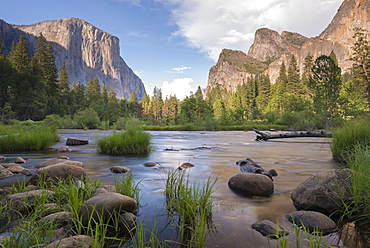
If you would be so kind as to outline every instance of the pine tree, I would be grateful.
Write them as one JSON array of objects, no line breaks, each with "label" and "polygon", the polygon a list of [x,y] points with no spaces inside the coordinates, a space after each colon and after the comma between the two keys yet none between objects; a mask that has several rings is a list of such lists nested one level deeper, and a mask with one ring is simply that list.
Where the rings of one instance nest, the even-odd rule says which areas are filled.
[{"label": "pine tree", "polygon": [[101,97],[103,101],[103,104],[107,104],[108,102],[108,98],[109,96],[108,91],[108,87],[105,85],[103,85],[101,92]]},{"label": "pine tree", "polygon": [[152,117],[152,111],[150,107],[150,98],[146,92],[145,92],[141,101],[140,102],[141,105],[143,110],[142,113],[143,111],[143,116],[146,117]]},{"label": "pine tree", "polygon": [[58,86],[59,93],[61,97],[67,97],[68,93],[69,93],[69,85],[70,83],[69,78],[68,71],[66,67],[64,62],[63,62],[61,67],[59,71]]},{"label": "pine tree", "polygon": [[86,98],[89,104],[96,102],[101,98],[100,86],[98,78],[97,77],[93,79],[91,77],[89,80],[86,89]]},{"label": "pine tree", "polygon": [[164,102],[163,107],[163,118],[168,120],[171,119],[175,119],[176,116],[177,118],[178,112],[178,108],[179,102],[176,96],[171,96],[173,95],[169,96],[167,96]]},{"label": "pine tree", "polygon": [[29,60],[28,48],[23,36],[22,32],[17,43],[13,41],[10,52],[9,53],[7,57],[10,62],[12,66],[18,73],[22,73],[27,71],[30,59]]},{"label": "pine tree", "polygon": [[266,109],[266,107],[267,107],[271,97],[271,93],[270,91],[271,85],[269,77],[266,75],[261,75],[258,81],[258,95],[256,98],[256,103],[259,110],[259,111],[263,113]]},{"label": "pine tree", "polygon": [[71,99],[70,100],[70,107],[69,107],[71,116],[72,115],[75,115],[78,111],[86,108],[87,106],[87,100],[85,94],[85,87],[79,80],[77,84],[75,82],[72,86],[72,88],[70,94]]},{"label": "pine tree", "polygon": [[351,58],[349,59],[353,61],[353,67],[352,65],[354,75],[356,80],[356,84],[359,84],[363,90],[363,98],[367,103],[370,108],[370,43],[368,39],[368,32],[364,29],[356,28],[354,37],[356,40],[352,48],[353,54]]},{"label": "pine tree", "polygon": [[341,81],[341,70],[335,62],[330,56],[322,55],[316,59],[314,65],[312,69],[312,76],[309,82],[308,86],[312,91],[315,111],[322,114],[325,118],[326,122],[326,128],[329,128],[331,118],[338,113],[338,105],[340,102],[340,91],[342,82]]},{"label": "pine tree", "polygon": [[160,88],[154,87],[153,92],[152,100],[151,100],[153,104],[153,108],[152,109],[154,118],[157,119],[162,119],[162,114],[163,102],[162,93]]},{"label": "pine tree", "polygon": [[294,95],[297,96],[301,95],[303,91],[301,83],[299,68],[298,67],[297,62],[294,55],[292,55],[291,58],[288,68],[287,74],[287,78],[286,93],[289,93]]},{"label": "pine tree", "polygon": [[271,90],[272,94],[271,100],[269,103],[269,110],[275,111],[275,110],[279,112],[280,113],[284,113],[285,109],[284,110],[286,103],[285,94],[288,80],[287,75],[286,68],[284,63],[282,63],[280,67],[279,74],[279,76],[276,81]]}]

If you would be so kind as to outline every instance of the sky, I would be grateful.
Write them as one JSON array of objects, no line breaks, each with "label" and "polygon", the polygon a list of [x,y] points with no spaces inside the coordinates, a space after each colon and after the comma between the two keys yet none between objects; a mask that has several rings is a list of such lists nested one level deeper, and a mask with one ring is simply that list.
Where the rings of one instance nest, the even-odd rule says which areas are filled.
[{"label": "sky", "polygon": [[0,18],[11,24],[28,25],[47,20],[57,20],[68,17],[75,17],[86,21],[100,29],[118,37],[120,41],[121,56],[132,70],[142,79],[148,94],[152,95],[154,87],[161,88],[163,97],[175,95],[180,99],[195,92],[198,86],[205,88],[207,84],[209,69],[216,64],[220,53],[224,48],[243,51],[247,53],[253,41],[255,31],[260,28],[269,28],[279,32],[286,31],[296,32],[309,37],[316,37],[328,26],[341,4],[343,0],[1,0],[0,9]]}]

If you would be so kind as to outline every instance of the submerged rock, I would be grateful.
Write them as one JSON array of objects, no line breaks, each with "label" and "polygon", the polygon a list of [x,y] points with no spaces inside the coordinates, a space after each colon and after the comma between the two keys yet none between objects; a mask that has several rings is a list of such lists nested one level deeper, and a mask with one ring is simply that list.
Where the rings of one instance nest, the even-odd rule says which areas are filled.
[{"label": "submerged rock", "polygon": [[269,220],[263,220],[256,223],[252,224],[251,228],[259,232],[264,236],[266,236],[273,239],[277,239],[287,235],[290,234],[286,231],[280,226],[279,226],[275,223]]},{"label": "submerged rock", "polygon": [[325,235],[329,234],[335,231],[337,227],[334,221],[325,215],[321,213],[313,211],[296,211],[296,212],[289,213],[291,214],[285,216],[286,219],[306,231],[310,233],[315,232],[319,232]]},{"label": "submerged rock", "polygon": [[61,152],[70,152],[73,150],[71,149],[67,146],[62,146],[58,148],[57,147],[56,151]]},{"label": "submerged rock", "polygon": [[129,171],[130,171],[130,169],[126,167],[122,166],[114,166],[110,168],[110,171],[113,173],[125,173]]},{"label": "submerged rock", "polygon": [[190,163],[185,163],[181,164],[178,168],[178,170],[185,170],[185,169],[194,167],[196,166]]}]

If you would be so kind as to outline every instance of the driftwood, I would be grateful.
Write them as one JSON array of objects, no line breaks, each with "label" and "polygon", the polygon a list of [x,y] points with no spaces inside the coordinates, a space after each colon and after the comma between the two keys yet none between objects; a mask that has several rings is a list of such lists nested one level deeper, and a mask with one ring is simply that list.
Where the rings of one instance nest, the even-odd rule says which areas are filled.
[{"label": "driftwood", "polygon": [[79,145],[83,145],[88,144],[88,140],[77,139],[69,138],[68,138],[66,142],[67,147],[68,146]]},{"label": "driftwood", "polygon": [[303,137],[330,137],[332,136],[332,132],[319,131],[315,132],[311,131],[291,132],[292,133],[271,134],[265,133],[255,129],[253,129],[258,135],[256,136],[256,140],[262,140],[266,141],[270,139],[290,138]]}]

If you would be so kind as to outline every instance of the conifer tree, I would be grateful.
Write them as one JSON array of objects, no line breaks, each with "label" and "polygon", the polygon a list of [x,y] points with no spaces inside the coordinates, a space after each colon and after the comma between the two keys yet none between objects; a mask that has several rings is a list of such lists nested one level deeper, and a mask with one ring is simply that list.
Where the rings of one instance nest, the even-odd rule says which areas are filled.
[{"label": "conifer tree", "polygon": [[363,98],[367,103],[370,108],[370,43],[368,39],[368,34],[367,30],[356,28],[354,37],[356,41],[352,47],[353,53],[352,57],[350,58],[353,62],[352,70],[356,80],[356,84],[360,85],[363,90]]},{"label": "conifer tree", "polygon": [[302,94],[302,88],[301,83],[300,74],[296,59],[294,55],[292,55],[291,58],[288,68],[287,74],[287,78],[286,93],[288,93],[298,96]]},{"label": "conifer tree", "polygon": [[151,100],[153,104],[152,111],[153,111],[153,115],[155,119],[162,119],[162,114],[163,102],[162,93],[160,88],[154,87],[153,92],[152,100]]},{"label": "conifer tree", "polygon": [[23,36],[22,32],[19,37],[19,41],[17,42],[13,41],[10,52],[9,53],[7,57],[10,62],[12,66],[18,73],[21,73],[26,72],[27,68],[28,70],[29,61],[30,61],[28,52],[28,48]]},{"label": "conifer tree", "polygon": [[107,104],[108,102],[108,98],[109,96],[108,91],[108,87],[105,85],[103,85],[101,92],[101,97],[103,101],[104,104]]},{"label": "conifer tree", "polygon": [[163,111],[163,117],[168,120],[171,119],[175,119],[175,118],[178,114],[178,108],[179,102],[176,96],[172,96],[167,96],[165,100],[164,101],[163,108],[162,113]]},{"label": "conifer tree", "polygon": [[86,108],[87,106],[87,100],[85,94],[85,87],[79,80],[78,83],[74,83],[70,92],[70,102],[71,100],[70,107],[70,113],[71,115],[75,115],[78,111]]},{"label": "conifer tree", "polygon": [[340,102],[340,91],[342,82],[341,81],[341,70],[335,62],[330,56],[322,55],[316,59],[314,65],[312,69],[312,76],[310,80],[308,85],[311,90],[313,95],[314,107],[315,111],[322,114],[325,118],[326,128],[329,128],[331,118],[338,113],[338,105]]},{"label": "conifer tree", "polygon": [[267,107],[271,97],[271,93],[270,91],[271,85],[269,77],[266,75],[261,75],[258,81],[258,95],[256,98],[256,103],[259,110],[259,111],[263,113],[266,109],[266,107]]},{"label": "conifer tree", "polygon": [[89,104],[96,102],[101,98],[100,86],[98,78],[97,77],[93,79],[91,77],[89,80],[86,89],[86,98]]},{"label": "conifer tree", "polygon": [[145,92],[141,101],[140,102],[141,105],[143,110],[142,113],[143,111],[143,116],[146,117],[152,117],[152,111],[150,107],[150,101],[151,103],[149,95]]}]

